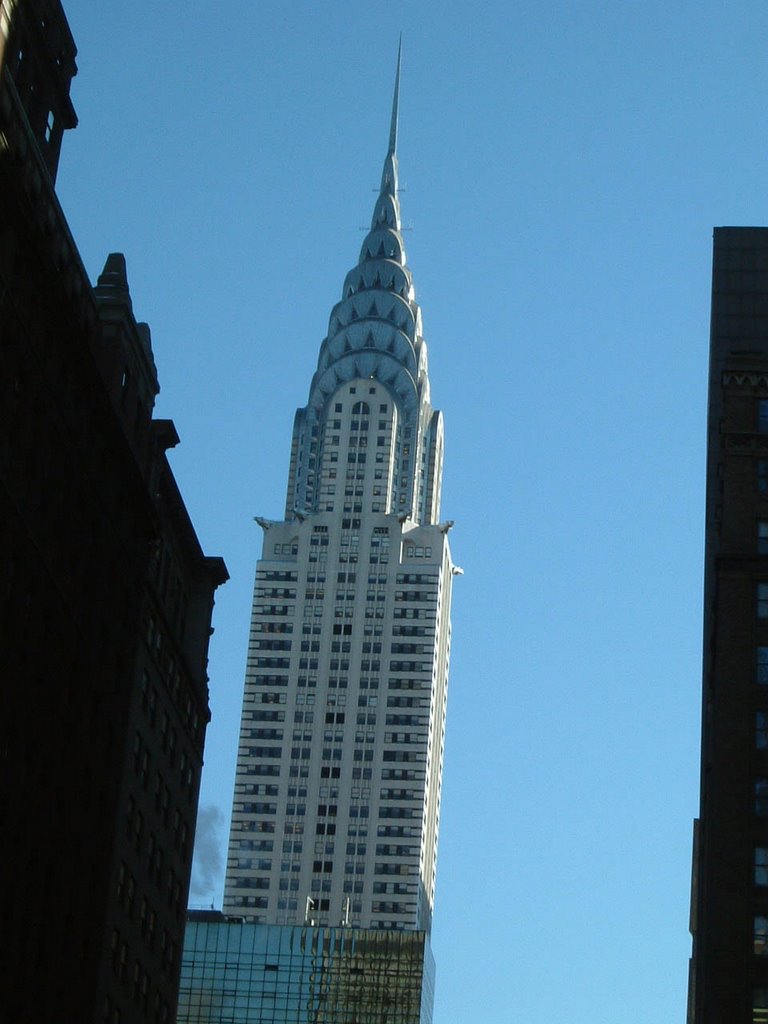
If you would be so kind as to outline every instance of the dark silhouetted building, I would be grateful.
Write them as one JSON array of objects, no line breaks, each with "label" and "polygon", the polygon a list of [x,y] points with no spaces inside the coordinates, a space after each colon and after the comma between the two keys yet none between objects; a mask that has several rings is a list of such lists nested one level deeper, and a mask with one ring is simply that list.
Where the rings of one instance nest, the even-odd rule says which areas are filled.
[{"label": "dark silhouetted building", "polygon": [[0,0],[0,651],[0,762],[3,782],[0,810],[4,869],[0,908],[2,1016],[15,1024],[171,1022],[174,1016],[205,728],[208,720],[207,651],[214,591],[228,576],[222,560],[203,555],[165,456],[178,439],[171,421],[151,419],[158,384],[147,327],[134,319],[123,256],[111,254],[95,288],[91,288],[53,189],[63,132],[77,123],[68,90],[75,71],[75,47],[58,0]]},{"label": "dark silhouetted building", "polygon": [[695,832],[691,927],[693,938],[689,993],[689,1024],[764,1024],[768,1019],[768,228],[720,228],[715,230],[708,428],[704,623],[701,805]]}]

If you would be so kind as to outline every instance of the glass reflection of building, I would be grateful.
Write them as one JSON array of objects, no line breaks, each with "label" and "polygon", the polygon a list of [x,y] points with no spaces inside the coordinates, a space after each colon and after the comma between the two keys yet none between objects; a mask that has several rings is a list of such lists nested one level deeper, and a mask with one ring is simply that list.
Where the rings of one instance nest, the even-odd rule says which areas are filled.
[{"label": "glass reflection of building", "polygon": [[220,913],[192,911],[187,929],[182,969],[178,1019],[186,1024],[354,1024],[432,1024],[434,963],[425,932],[328,927],[258,925],[224,918]]}]

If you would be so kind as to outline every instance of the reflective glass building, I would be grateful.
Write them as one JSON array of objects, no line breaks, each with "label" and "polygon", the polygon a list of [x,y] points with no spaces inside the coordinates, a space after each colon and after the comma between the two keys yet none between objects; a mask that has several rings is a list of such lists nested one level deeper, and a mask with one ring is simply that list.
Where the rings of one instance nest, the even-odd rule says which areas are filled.
[{"label": "reflective glass building", "polygon": [[226,918],[215,912],[192,912],[188,923],[182,965],[178,1018],[180,1024],[345,1024],[432,1024],[434,964],[426,932],[373,930],[340,927],[259,925]]}]

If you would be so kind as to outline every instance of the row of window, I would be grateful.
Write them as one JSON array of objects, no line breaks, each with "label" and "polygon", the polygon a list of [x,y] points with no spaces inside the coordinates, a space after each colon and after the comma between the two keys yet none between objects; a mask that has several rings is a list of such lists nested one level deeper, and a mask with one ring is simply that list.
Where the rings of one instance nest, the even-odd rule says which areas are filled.
[{"label": "row of window", "polygon": [[432,558],[432,546],[426,546],[412,545],[408,544],[405,548],[405,555],[409,558]]},{"label": "row of window", "polygon": [[[204,720],[191,693],[183,684],[183,677],[174,649],[177,637],[169,637],[164,631],[155,615],[150,613],[145,624],[145,637],[148,648],[158,668],[181,720],[194,739],[198,739],[204,726]],[[142,677],[142,707],[148,714],[153,725],[158,692],[149,684],[149,673],[145,670]],[[184,633],[181,627],[178,636]]]},{"label": "row of window", "polygon": [[[380,806],[378,813],[378,820],[401,819],[420,820],[422,816],[421,796],[416,796],[416,806]],[[235,811],[239,814],[269,816],[277,814],[277,807],[275,803],[262,802],[235,804]],[[264,831],[270,833],[275,833],[275,823],[262,820],[257,822],[240,822],[239,829],[247,831]],[[353,804],[349,807],[348,816],[350,821],[370,818],[370,807],[366,804]],[[306,803],[289,803],[286,807],[286,816],[302,818],[306,816]],[[336,835],[336,826],[324,821],[317,821],[315,835]],[[317,818],[337,817],[337,805],[319,805],[317,812]],[[284,834],[301,835],[304,831],[304,823],[291,821],[284,824]]]},{"label": "row of window", "polygon": [[[199,713],[190,695],[182,700],[181,685],[181,676],[177,668],[167,680],[170,691],[182,720],[193,740],[197,740],[200,735],[203,724]],[[150,681],[149,671],[144,670],[142,674],[141,693],[141,707],[153,730],[157,724],[158,690]],[[163,753],[170,753],[172,760],[176,742],[176,731],[170,725],[170,717],[168,711],[164,709],[160,721],[161,740]]]},{"label": "row of window", "polygon": [[[113,973],[123,982],[129,982],[128,965],[130,950],[127,942],[116,927],[112,933],[110,944],[110,956]],[[174,980],[177,964],[178,946],[167,930],[163,930],[160,941],[160,965],[163,972],[169,979]],[[132,972],[133,982],[133,998],[146,1010],[151,978],[137,958]]]}]

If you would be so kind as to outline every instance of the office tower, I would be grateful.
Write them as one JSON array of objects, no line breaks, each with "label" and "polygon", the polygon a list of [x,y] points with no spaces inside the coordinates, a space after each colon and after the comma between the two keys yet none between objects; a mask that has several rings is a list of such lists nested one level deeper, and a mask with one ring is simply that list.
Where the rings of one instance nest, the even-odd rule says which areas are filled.
[{"label": "office tower", "polygon": [[768,228],[720,228],[715,231],[714,250],[708,428],[704,618],[702,763],[700,815],[695,831],[691,927],[693,939],[689,992],[689,1024],[743,1024],[768,1021]]},{"label": "office tower", "polygon": [[191,911],[186,933],[179,1003],[178,1024],[222,1024],[236,1020],[256,1024],[294,1024],[321,1021],[325,1024],[432,1024],[435,969],[427,935],[423,932],[322,926],[286,926],[251,924],[226,918],[214,911]]},{"label": "office tower", "polygon": [[429,931],[433,908],[450,637],[450,602],[453,568],[447,537],[451,522],[439,522],[443,451],[443,417],[431,406],[426,345],[401,231],[397,158],[399,57],[388,147],[371,223],[357,263],[344,279],[341,300],[333,307],[306,405],[295,414],[284,521],[258,520],[264,532],[263,555],[257,566],[224,901],[224,913],[270,924],[322,924]]},{"label": "office tower", "polygon": [[148,328],[134,318],[123,256],[111,254],[94,289],[89,282],[53,188],[64,130],[77,124],[68,89],[76,71],[74,43],[58,0],[0,0],[0,643],[2,651],[0,698],[0,749],[4,883],[0,900],[0,984],[4,1020],[19,1022],[170,1022],[174,1016],[204,734],[209,715],[206,664],[214,588],[226,578],[224,563],[202,553],[165,455],[178,439],[171,421],[151,418],[158,385]]}]

